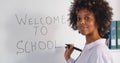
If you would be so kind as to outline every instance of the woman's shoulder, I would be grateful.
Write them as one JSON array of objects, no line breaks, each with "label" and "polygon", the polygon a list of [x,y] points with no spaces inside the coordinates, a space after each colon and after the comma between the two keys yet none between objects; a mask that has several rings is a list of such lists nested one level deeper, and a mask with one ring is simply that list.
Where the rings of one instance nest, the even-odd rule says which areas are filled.
[{"label": "woman's shoulder", "polygon": [[100,39],[98,40],[93,43],[91,48],[89,49],[99,53],[100,52],[102,52],[109,51],[108,47],[105,42],[107,41],[104,39]]},{"label": "woman's shoulder", "polygon": [[111,55],[110,51],[106,45],[100,45],[102,44],[97,45],[94,49],[93,47],[93,51],[92,49],[93,53],[91,55],[92,60],[94,56],[94,58],[95,60],[93,61],[98,61],[96,62],[100,61],[100,63],[113,63],[112,55]]}]

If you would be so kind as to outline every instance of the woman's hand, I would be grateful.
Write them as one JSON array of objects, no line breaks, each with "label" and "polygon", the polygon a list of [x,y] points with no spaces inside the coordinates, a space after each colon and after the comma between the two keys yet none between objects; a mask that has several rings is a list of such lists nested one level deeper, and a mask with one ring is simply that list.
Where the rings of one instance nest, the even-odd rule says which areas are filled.
[{"label": "woman's hand", "polygon": [[72,54],[74,45],[72,44],[70,44],[70,47],[66,46],[65,48],[66,48],[64,55],[65,58],[67,62],[68,58],[69,60],[71,55]]}]

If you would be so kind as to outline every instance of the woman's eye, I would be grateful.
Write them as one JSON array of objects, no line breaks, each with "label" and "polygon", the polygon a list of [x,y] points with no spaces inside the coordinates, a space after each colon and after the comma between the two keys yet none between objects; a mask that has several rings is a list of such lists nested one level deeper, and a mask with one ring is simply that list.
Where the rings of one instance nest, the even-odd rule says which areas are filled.
[{"label": "woman's eye", "polygon": [[81,18],[77,17],[77,21],[80,21],[80,19]]},{"label": "woman's eye", "polygon": [[87,16],[86,18],[85,16],[85,20],[89,20],[91,18]]}]

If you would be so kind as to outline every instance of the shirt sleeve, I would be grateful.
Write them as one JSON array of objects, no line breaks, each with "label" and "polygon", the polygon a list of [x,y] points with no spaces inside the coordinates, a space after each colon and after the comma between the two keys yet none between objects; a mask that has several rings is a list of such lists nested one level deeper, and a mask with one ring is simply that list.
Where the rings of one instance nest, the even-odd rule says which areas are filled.
[{"label": "shirt sleeve", "polygon": [[103,54],[97,57],[97,59],[96,63],[114,63],[113,60],[112,56],[108,53],[103,53]]},{"label": "shirt sleeve", "polygon": [[[97,61],[98,63],[115,63],[113,62],[113,58],[109,49],[106,47],[106,49],[105,48],[102,48],[102,50],[99,51],[100,52],[98,56]],[[100,51],[101,51],[101,52]]]},{"label": "shirt sleeve", "polygon": [[69,58],[71,59],[68,59],[67,63],[74,63],[75,60],[73,58]]},{"label": "shirt sleeve", "polygon": [[114,63],[113,58],[110,52],[111,51],[105,48],[101,47],[96,49],[98,50],[96,51],[94,51],[91,56],[89,60],[90,63]]}]

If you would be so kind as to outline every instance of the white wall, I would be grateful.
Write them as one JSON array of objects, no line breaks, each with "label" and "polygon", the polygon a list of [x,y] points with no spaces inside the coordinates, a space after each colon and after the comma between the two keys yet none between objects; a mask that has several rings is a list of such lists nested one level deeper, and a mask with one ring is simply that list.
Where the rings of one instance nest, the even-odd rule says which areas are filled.
[{"label": "white wall", "polygon": [[114,0],[116,1],[111,0],[107,0],[112,8],[113,8],[113,20],[120,20],[120,16],[119,18],[120,14],[120,9],[119,4],[120,0]]}]

